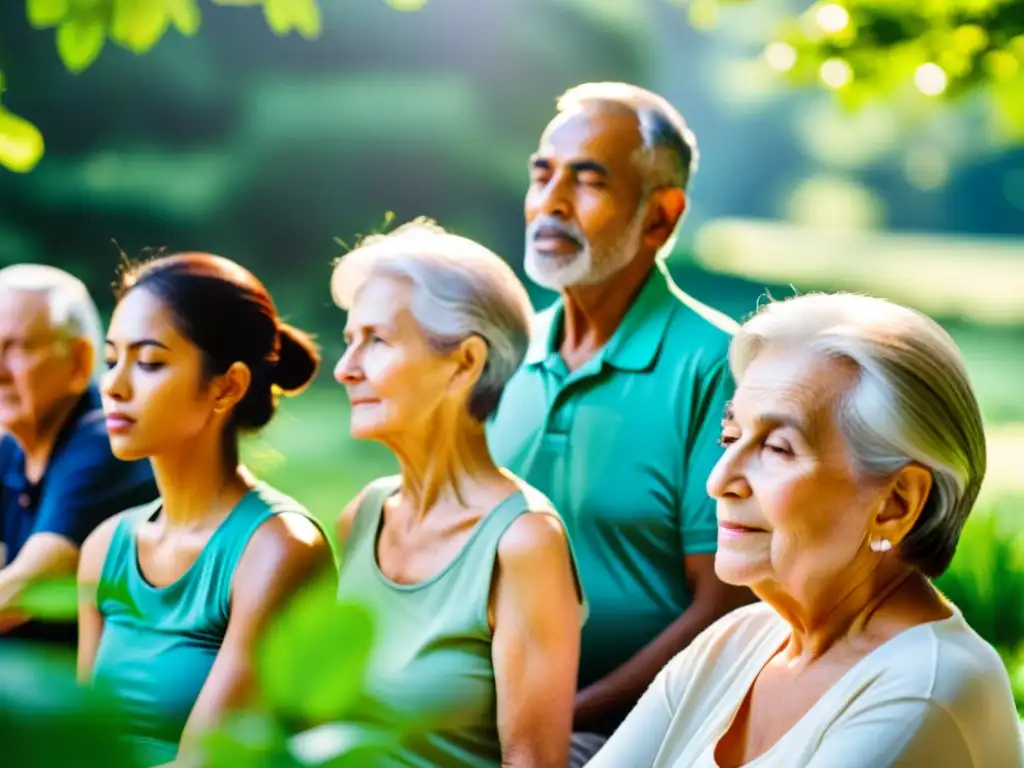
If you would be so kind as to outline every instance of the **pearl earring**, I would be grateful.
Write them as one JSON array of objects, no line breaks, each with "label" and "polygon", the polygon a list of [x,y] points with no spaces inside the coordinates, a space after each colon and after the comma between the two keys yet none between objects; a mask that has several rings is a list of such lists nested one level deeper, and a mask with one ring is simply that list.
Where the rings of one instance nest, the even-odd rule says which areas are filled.
[{"label": "pearl earring", "polygon": [[887,539],[881,538],[883,539],[874,539],[870,541],[870,545],[871,550],[880,553],[889,551],[892,547],[892,543]]}]

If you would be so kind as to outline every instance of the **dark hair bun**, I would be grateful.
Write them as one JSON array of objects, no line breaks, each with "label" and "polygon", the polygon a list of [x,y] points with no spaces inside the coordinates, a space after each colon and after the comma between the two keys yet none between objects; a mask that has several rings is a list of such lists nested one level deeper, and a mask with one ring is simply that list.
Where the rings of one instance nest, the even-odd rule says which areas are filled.
[{"label": "dark hair bun", "polygon": [[280,320],[272,298],[258,278],[239,264],[212,254],[192,252],[161,257],[127,268],[123,273],[118,298],[137,288],[143,288],[163,303],[172,316],[179,331],[203,353],[205,379],[223,374],[236,362],[245,363],[252,376],[247,392],[235,406],[225,436],[225,448],[232,461],[237,460],[237,432],[261,429],[273,418],[279,394],[295,394],[309,384],[318,370],[320,359],[316,346],[308,335]]},{"label": "dark hair bun", "polygon": [[279,341],[278,360],[274,369],[273,382],[285,393],[291,394],[299,392],[312,382],[318,371],[321,358],[316,344],[308,334],[284,322],[278,324]]}]

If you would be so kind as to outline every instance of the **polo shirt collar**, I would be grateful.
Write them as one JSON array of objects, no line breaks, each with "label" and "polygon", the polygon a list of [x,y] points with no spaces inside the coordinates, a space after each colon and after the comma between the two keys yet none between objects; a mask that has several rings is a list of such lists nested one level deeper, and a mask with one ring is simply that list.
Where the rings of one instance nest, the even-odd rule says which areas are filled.
[{"label": "polo shirt collar", "polygon": [[541,364],[552,354],[557,354],[558,346],[558,337],[561,325],[562,311],[562,299],[558,298],[547,310],[535,315],[535,324],[531,333],[531,338],[524,361],[526,365],[533,366]]},{"label": "polo shirt collar", "polygon": [[[612,337],[598,355],[602,363],[622,371],[640,371],[649,368],[656,358],[676,304],[674,294],[678,291],[664,262],[659,259],[648,275],[640,291],[630,306]],[[539,314],[524,363],[530,367],[542,364],[553,355],[557,355],[563,314],[563,300],[559,297],[548,310]]]}]

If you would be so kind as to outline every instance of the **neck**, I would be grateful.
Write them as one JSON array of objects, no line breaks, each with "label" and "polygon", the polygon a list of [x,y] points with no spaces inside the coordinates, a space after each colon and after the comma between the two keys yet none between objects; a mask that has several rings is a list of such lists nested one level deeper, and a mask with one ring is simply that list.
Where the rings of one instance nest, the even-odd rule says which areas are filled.
[{"label": "neck", "polygon": [[560,348],[563,355],[569,358],[578,357],[581,352],[592,354],[601,349],[616,331],[650,273],[653,264],[651,260],[639,254],[621,270],[607,280],[597,284],[570,286],[562,290],[563,308],[563,323]]},{"label": "neck", "polygon": [[72,394],[61,400],[31,426],[25,428],[13,427],[10,431],[11,436],[17,441],[25,456],[25,472],[28,479],[34,483],[42,478],[58,437],[71,414],[84,394]]},{"label": "neck", "polygon": [[169,525],[179,527],[202,525],[209,520],[218,520],[237,503],[252,484],[252,478],[242,465],[229,466],[225,459],[219,432],[210,430],[168,452],[153,456],[151,462],[161,497],[162,514]]},{"label": "neck", "polygon": [[868,623],[877,618],[884,607],[901,599],[901,595],[910,598],[913,605],[920,606],[923,598],[935,599],[935,592],[926,578],[913,569],[895,561],[879,568],[874,574],[857,582],[837,599],[801,601],[778,588],[754,589],[756,595],[774,608],[791,627],[791,636],[784,653],[793,662],[808,663],[820,657],[838,642],[863,634]]},{"label": "neck", "polygon": [[491,458],[483,426],[467,413],[451,418],[440,415],[429,422],[420,434],[411,434],[389,445],[399,461],[402,479],[402,497],[420,520],[435,506],[451,502],[460,507],[467,507],[466,496],[473,487],[485,484],[501,474]]}]

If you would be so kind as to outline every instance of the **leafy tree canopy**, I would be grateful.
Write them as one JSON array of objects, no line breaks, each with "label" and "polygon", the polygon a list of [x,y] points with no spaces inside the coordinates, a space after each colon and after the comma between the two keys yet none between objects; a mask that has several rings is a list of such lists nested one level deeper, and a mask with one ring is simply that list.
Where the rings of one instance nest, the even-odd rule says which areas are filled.
[{"label": "leafy tree canopy", "polygon": [[[919,97],[952,100],[977,92],[990,97],[1000,129],[1015,140],[1024,139],[1024,0],[821,0],[804,13],[786,21],[763,53],[769,64],[793,84],[817,84],[835,92],[843,103],[855,107],[875,98],[902,99],[910,88]],[[202,14],[198,0],[26,0],[28,22],[34,30],[54,29],[57,53],[70,72],[81,73],[94,62],[108,42],[140,54],[152,49],[171,28],[184,36],[194,36],[201,26]],[[44,153],[43,135],[32,123],[2,107],[4,80],[0,71],[0,164],[15,172],[31,172]],[[279,36],[294,34],[313,40],[322,30],[319,0],[210,0],[214,4],[228,6],[260,6],[270,29]],[[756,0],[667,0],[674,5],[688,5],[691,19],[699,26],[712,26],[720,3],[748,3]],[[383,0],[398,11],[419,11],[429,0]]]}]

